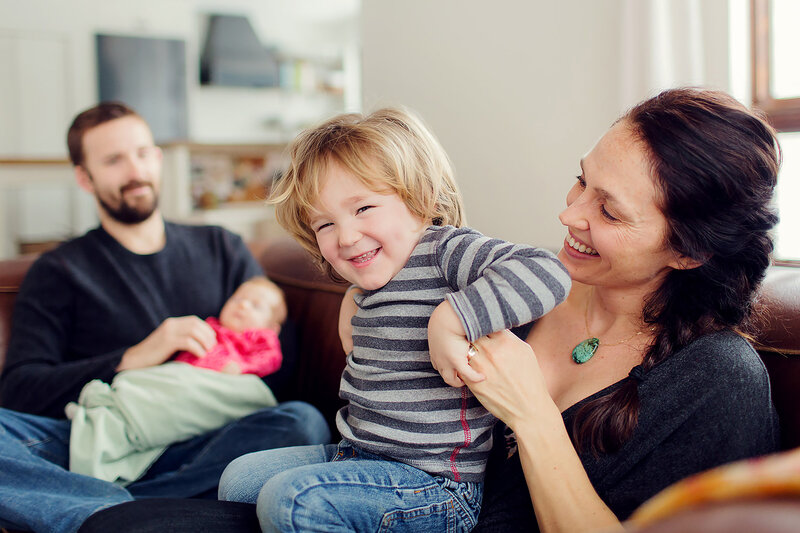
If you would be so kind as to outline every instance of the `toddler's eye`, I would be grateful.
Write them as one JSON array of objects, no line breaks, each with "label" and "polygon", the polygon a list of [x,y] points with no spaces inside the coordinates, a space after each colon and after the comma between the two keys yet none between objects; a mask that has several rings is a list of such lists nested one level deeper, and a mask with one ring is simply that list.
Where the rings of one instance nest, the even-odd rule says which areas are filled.
[{"label": "toddler's eye", "polygon": [[332,226],[332,223],[328,222],[330,223],[324,223],[317,227],[318,228],[314,231],[318,232],[325,228],[329,226]]},{"label": "toddler's eye", "polygon": [[375,206],[368,205],[366,206],[365,206],[358,208],[357,213],[358,214],[362,213],[371,208]]}]

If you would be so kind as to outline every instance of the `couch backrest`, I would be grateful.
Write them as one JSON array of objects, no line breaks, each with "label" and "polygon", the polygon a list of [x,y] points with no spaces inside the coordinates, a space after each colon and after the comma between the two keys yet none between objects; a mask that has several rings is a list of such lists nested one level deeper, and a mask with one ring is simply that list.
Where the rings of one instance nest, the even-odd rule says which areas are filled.
[{"label": "couch backrest", "polygon": [[285,294],[289,317],[299,329],[296,350],[298,357],[297,366],[282,399],[302,399],[316,406],[325,416],[333,429],[335,414],[343,404],[338,395],[340,378],[345,366],[346,355],[341,346],[338,333],[338,316],[340,305],[348,284],[334,283],[315,265],[310,255],[291,238],[279,238],[271,241],[251,244],[251,250],[259,261],[268,277],[281,287]]}]

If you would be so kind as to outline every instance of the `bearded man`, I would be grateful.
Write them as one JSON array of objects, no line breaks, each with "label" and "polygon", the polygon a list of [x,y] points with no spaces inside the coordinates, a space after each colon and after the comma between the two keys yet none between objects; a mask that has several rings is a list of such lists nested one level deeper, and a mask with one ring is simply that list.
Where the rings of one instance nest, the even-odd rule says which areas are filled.
[{"label": "bearded man", "polygon": [[313,406],[300,402],[288,402],[258,411],[222,428],[169,446],[140,479],[124,486],[69,472],[70,423],[63,410],[67,403],[77,401],[84,384],[96,379],[110,383],[119,371],[159,365],[184,349],[202,357],[216,342],[215,332],[203,319],[218,315],[224,303],[241,283],[264,274],[240,237],[219,227],[182,225],[165,221],[158,208],[162,155],[145,120],[122,103],[102,103],[77,115],[69,129],[66,140],[78,185],[95,197],[100,226],[38,257],[28,272],[16,300],[6,361],[0,382],[0,527],[38,531],[75,532],[86,518],[98,510],[133,499],[160,497],[215,498],[221,470],[233,459],[245,453],[276,447],[327,443],[331,435],[322,416]]}]

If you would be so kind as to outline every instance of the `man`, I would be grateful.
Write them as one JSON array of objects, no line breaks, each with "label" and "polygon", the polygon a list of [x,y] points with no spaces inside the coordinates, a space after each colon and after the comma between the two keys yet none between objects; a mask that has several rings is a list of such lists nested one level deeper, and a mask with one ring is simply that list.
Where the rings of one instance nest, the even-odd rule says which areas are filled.
[{"label": "man", "polygon": [[210,433],[170,446],[139,480],[125,487],[68,472],[70,425],[62,410],[69,401],[76,401],[83,386],[94,378],[109,382],[122,370],[149,367],[163,363],[178,351],[185,350],[201,356],[216,343],[214,330],[202,319],[218,314],[224,302],[243,281],[264,274],[239,237],[219,227],[186,226],[165,222],[158,208],[162,156],[145,121],[132,110],[119,103],[103,103],[78,115],[69,129],[67,141],[78,184],[96,198],[100,226],[42,256],[33,264],[22,285],[14,310],[11,335],[0,388],[4,408],[0,408],[0,527],[60,532],[75,531],[91,513],[117,503],[145,497],[215,497],[218,477],[229,461],[245,453],[272,447],[324,443],[331,437],[321,414],[308,404],[289,402],[258,412]]}]

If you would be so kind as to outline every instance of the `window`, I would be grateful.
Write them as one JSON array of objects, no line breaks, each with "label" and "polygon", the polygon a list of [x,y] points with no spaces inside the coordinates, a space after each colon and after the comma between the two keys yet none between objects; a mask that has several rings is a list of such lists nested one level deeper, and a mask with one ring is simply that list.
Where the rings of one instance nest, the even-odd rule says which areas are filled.
[{"label": "window", "polygon": [[800,262],[800,211],[794,203],[800,198],[800,69],[797,65],[797,52],[800,48],[800,35],[795,28],[800,17],[800,3],[795,0],[750,0],[751,7],[752,55],[752,93],[753,105],[766,113],[770,122],[779,132],[778,136],[783,152],[783,161],[776,194],[776,200],[781,219],[776,235],[775,259],[779,262],[787,261]]}]

